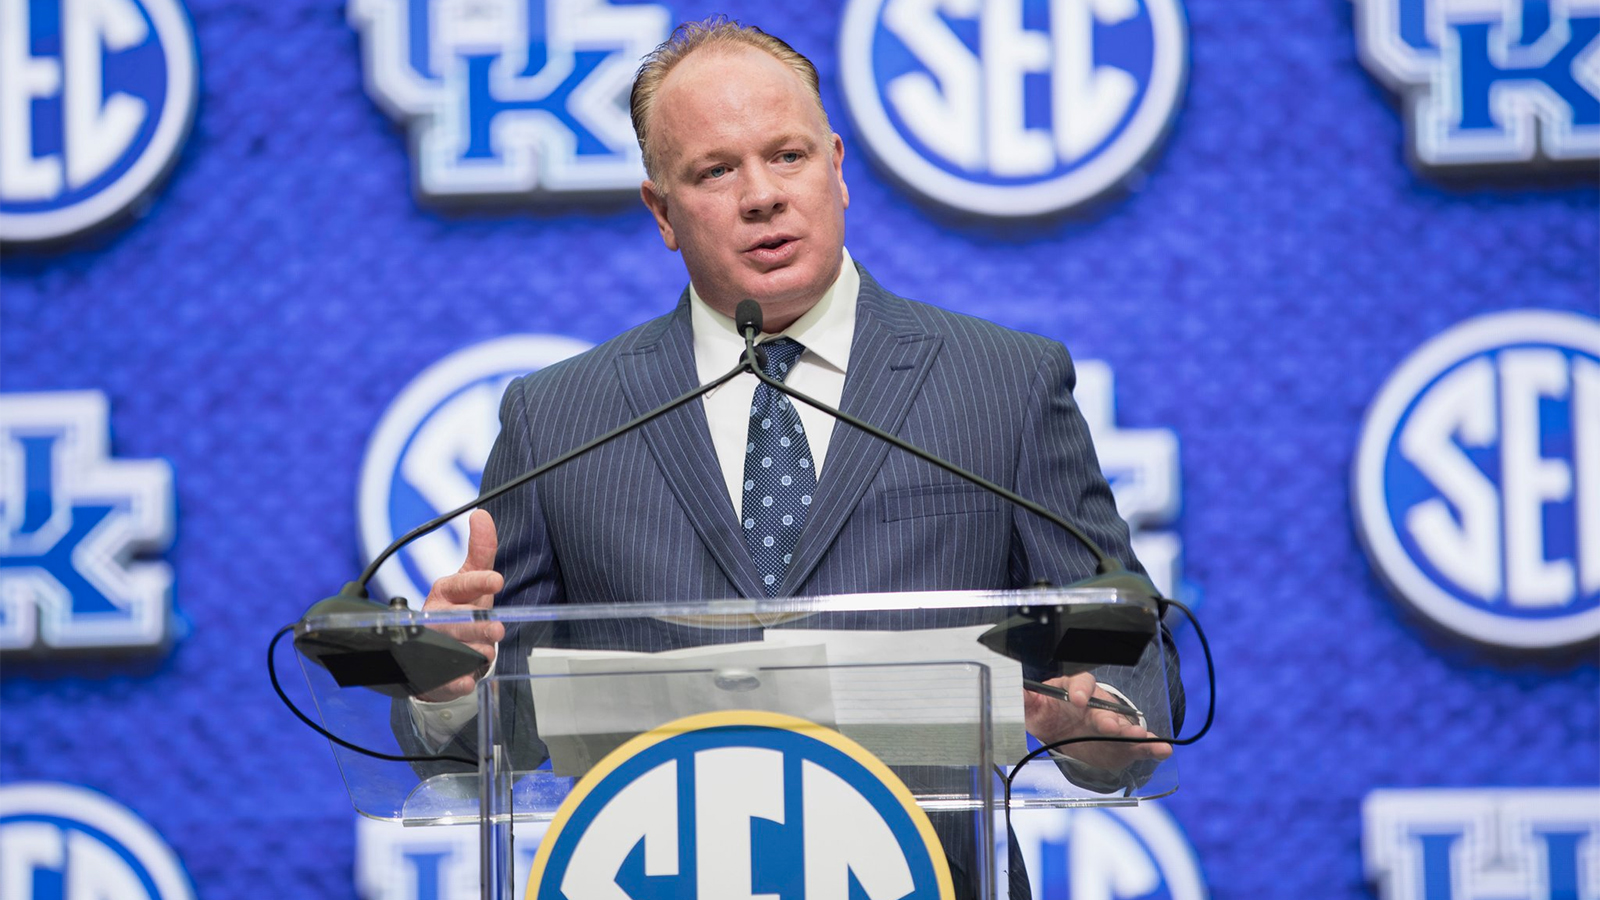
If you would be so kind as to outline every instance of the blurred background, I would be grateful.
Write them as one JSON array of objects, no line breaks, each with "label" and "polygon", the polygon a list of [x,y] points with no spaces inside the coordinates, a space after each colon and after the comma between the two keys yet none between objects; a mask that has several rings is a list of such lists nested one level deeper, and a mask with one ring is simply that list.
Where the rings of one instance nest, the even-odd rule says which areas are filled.
[{"label": "blurred background", "polygon": [[[267,639],[354,575],[394,535],[473,494],[504,382],[670,310],[687,279],[636,196],[641,172],[624,102],[637,61],[679,22],[721,12],[781,36],[817,63],[850,190],[847,247],[889,291],[1064,341],[1080,367],[1077,394],[1144,561],[1162,588],[1196,606],[1216,651],[1216,728],[1181,756],[1179,793],[1138,810],[1041,813],[1020,829],[1042,900],[1232,897],[1589,900],[1600,896],[1600,82],[1600,6],[1591,0],[862,0],[826,5],[599,0],[6,0],[0,3],[0,666],[0,894],[57,898],[77,879],[117,898],[431,898],[475,896],[473,837],[357,822],[326,744],[279,706],[264,673]],[[446,530],[383,570],[381,592],[416,598],[462,558],[462,534]],[[1188,626],[1179,628],[1194,728],[1205,692],[1203,666]]]}]

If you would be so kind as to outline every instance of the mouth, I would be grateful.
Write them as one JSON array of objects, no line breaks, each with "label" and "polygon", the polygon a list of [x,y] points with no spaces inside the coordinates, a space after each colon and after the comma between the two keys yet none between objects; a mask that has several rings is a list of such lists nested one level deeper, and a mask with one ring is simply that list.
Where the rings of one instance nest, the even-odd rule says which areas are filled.
[{"label": "mouth", "polygon": [[780,249],[797,239],[788,235],[773,235],[764,237],[746,248],[746,252],[774,251]]}]

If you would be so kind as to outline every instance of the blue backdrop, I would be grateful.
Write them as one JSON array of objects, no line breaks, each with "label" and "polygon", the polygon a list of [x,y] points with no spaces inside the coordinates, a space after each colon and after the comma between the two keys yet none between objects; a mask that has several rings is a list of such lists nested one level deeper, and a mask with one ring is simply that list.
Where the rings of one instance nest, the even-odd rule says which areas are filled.
[{"label": "blue backdrop", "polygon": [[[1554,663],[1498,658],[1441,635],[1398,604],[1373,572],[1352,527],[1349,473],[1364,412],[1388,374],[1425,340],[1474,315],[1529,307],[1595,316],[1600,285],[1600,205],[1592,179],[1456,183],[1419,175],[1407,164],[1403,110],[1358,62],[1351,4],[1343,0],[1188,0],[1190,81],[1169,137],[1132,188],[1070,215],[1008,223],[966,217],[915,199],[864,154],[841,95],[835,10],[735,2],[670,4],[675,21],[722,10],[783,36],[819,64],[824,99],[845,142],[849,249],[889,290],[1053,337],[1113,369],[1120,427],[1171,429],[1180,444],[1184,591],[1198,600],[1217,655],[1218,723],[1209,739],[1182,752],[1184,787],[1165,805],[1187,833],[1215,897],[1363,897],[1361,801],[1375,787],[1593,786],[1600,775],[1600,681],[1592,651]],[[455,350],[504,333],[547,333],[596,342],[670,308],[686,278],[644,209],[632,201],[445,212],[416,200],[406,136],[363,91],[360,43],[339,0],[187,0],[198,46],[201,95],[193,131],[169,180],[137,218],[54,249],[8,248],[3,272],[3,391],[104,390],[117,457],[169,459],[175,474],[178,532],[168,552],[182,632],[167,655],[139,664],[85,658],[8,666],[0,686],[3,781],[50,780],[90,785],[135,810],[172,844],[203,898],[352,897],[356,829],[326,744],[293,721],[269,691],[262,656],[269,635],[359,571],[355,488],[366,441],[387,406],[418,372]],[[1185,672],[1198,696],[1198,655]]]}]

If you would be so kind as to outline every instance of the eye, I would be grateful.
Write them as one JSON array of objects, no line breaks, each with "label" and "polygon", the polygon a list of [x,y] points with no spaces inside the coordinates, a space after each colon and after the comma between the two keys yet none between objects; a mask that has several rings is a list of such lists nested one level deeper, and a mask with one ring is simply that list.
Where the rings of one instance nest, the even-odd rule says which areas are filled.
[{"label": "eye", "polygon": [[781,161],[792,164],[799,162],[802,157],[801,153],[797,151],[784,151],[779,157]]},{"label": "eye", "polygon": [[715,179],[720,178],[727,174],[730,170],[726,165],[717,165],[708,169],[703,172],[702,177],[706,179]]}]

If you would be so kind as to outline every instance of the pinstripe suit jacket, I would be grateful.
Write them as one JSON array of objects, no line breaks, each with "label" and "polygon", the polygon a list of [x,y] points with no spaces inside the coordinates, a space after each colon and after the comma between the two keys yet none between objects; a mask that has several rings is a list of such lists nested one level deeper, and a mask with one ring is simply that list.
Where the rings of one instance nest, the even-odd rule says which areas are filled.
[{"label": "pinstripe suit jacket", "polygon": [[[1066,516],[1126,565],[1138,567],[1071,392],[1075,373],[1062,344],[894,296],[863,271],[843,409]],[[613,603],[764,595],[725,487],[702,406],[694,401],[578,459],[490,506],[500,538],[497,567],[507,578],[499,603]],[[1065,585],[1094,573],[1094,557],[1056,527],[842,423],[836,427],[806,527],[785,578],[783,594],[1012,588],[1047,581]],[[698,383],[686,289],[676,309],[583,354],[518,379],[506,391],[501,410],[502,432],[484,472],[485,488],[502,482],[691,389]]]},{"label": "pinstripe suit jacket", "polygon": [[[855,331],[841,405],[847,411],[1069,518],[1123,564],[1140,571],[1072,394],[1075,373],[1062,344],[894,296],[862,269]],[[497,604],[607,603],[765,596],[734,511],[712,444],[703,404],[693,401],[489,504],[500,536],[496,567],[507,579]],[[1044,580],[1063,586],[1095,573],[1094,556],[1054,526],[847,425],[836,426],[807,521],[782,587],[783,594],[1017,588]],[[518,379],[507,389],[501,408],[502,428],[483,475],[485,489],[500,484],[697,386],[687,288],[675,309],[583,354]],[[531,644],[658,650],[690,644],[760,638],[734,629],[714,633],[649,619],[525,629],[501,644],[501,672],[519,668]],[[935,817],[955,870],[970,869],[971,822],[958,815]],[[1117,685],[1142,709],[1156,709],[1162,680],[1153,671]],[[520,714],[521,703],[508,707],[506,727],[523,750],[542,751],[532,717]],[[961,624],[924,610],[867,626],[911,628]],[[1012,859],[1012,898],[1029,896],[1021,859]],[[1121,778],[1138,781],[1149,768],[1139,763]],[[396,716],[396,732],[409,742],[409,721]],[[907,770],[902,779],[949,778]],[[454,749],[462,753],[473,741],[469,732]],[[1177,671],[1168,643],[1169,676]],[[1182,686],[1168,678],[1176,700]]]}]

